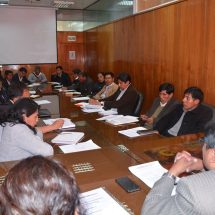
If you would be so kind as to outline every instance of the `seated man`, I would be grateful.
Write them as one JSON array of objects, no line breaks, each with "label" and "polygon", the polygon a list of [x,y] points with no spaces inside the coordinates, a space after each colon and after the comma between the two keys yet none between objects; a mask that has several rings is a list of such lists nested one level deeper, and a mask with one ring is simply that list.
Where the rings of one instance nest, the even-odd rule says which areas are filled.
[{"label": "seated man", "polygon": [[81,72],[81,70],[79,69],[75,69],[71,72],[73,72],[73,80],[71,86],[68,87],[68,89],[73,90],[77,90],[77,88],[79,85],[80,84],[79,75]]},{"label": "seated man", "polygon": [[[158,215],[180,215],[184,214],[195,215],[199,214],[204,215],[212,215],[215,211],[214,196],[215,188],[214,190],[215,176],[215,124],[213,123],[206,129],[203,149],[202,147],[203,160],[193,157],[192,155],[185,151],[177,154],[173,165],[168,172],[163,175],[160,180],[157,181],[152,189],[146,198],[142,210],[141,215]],[[181,178],[178,183],[176,189],[176,195],[171,196],[172,191],[174,187],[176,177],[185,172],[190,172],[194,170],[203,170],[202,172],[192,175]],[[203,171],[205,167],[208,171]]]},{"label": "seated man", "polygon": [[44,73],[42,73],[39,66],[36,66],[34,72],[33,72],[28,76],[28,80],[32,83],[42,83],[47,82],[47,79]]},{"label": "seated man", "polygon": [[94,102],[94,100],[101,100],[108,97],[113,95],[118,89],[118,85],[114,83],[114,74],[112,72],[109,72],[105,73],[105,86],[93,97],[94,98],[90,100],[89,103],[93,104]]},{"label": "seated man", "polygon": [[92,79],[90,78],[86,72],[80,72],[79,75],[79,83],[76,88],[76,89],[79,93],[80,91],[83,96],[89,95],[92,95],[93,89],[94,84]]},{"label": "seated man", "polygon": [[30,84],[30,82],[26,77],[27,73],[27,69],[25,67],[21,67],[15,75],[14,76],[13,75],[12,82],[17,83],[22,82],[26,84]]},{"label": "seated man", "polygon": [[212,110],[209,108],[201,104],[202,101],[204,96],[202,90],[196,87],[190,87],[186,89],[184,93],[183,104],[181,104],[177,105],[173,111],[166,115],[158,121],[155,127],[155,129],[159,131],[160,134],[167,136],[176,136],[188,134],[192,134],[200,132],[203,132],[204,128],[204,127],[208,121],[212,118]]},{"label": "seated man", "polygon": [[12,82],[13,74],[14,73],[10,70],[6,70],[5,73],[5,78],[4,78],[2,83],[5,90],[9,90],[8,89],[10,86]]},{"label": "seated man", "polygon": [[102,100],[101,102],[97,101],[93,104],[103,105],[102,104],[104,105],[104,109],[108,110],[106,109],[116,108],[118,112],[118,114],[127,115],[133,115],[134,109],[135,111],[136,104],[138,100],[138,94],[136,90],[132,87],[131,82],[131,78],[129,74],[123,72],[119,74],[117,78],[118,80],[119,88],[113,95]]},{"label": "seated man", "polygon": [[173,110],[174,108],[178,103],[173,97],[174,90],[174,86],[172,84],[168,83],[164,83],[159,86],[159,97],[155,98],[152,105],[150,109],[145,115],[141,115],[141,118],[144,123],[144,126],[148,128],[148,129],[152,129],[161,118]]},{"label": "seated man", "polygon": [[52,75],[51,77],[51,81],[53,82],[57,82],[64,86],[65,87],[66,87],[71,85],[71,81],[69,75],[63,71],[63,70],[62,66],[57,66],[56,69],[56,74]]}]

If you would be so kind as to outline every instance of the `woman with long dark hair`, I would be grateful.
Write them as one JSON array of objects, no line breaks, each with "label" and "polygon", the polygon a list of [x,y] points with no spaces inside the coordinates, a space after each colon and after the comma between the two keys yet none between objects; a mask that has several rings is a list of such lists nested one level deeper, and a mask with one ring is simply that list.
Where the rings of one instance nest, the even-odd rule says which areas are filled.
[{"label": "woman with long dark hair", "polygon": [[0,162],[14,160],[19,160],[31,156],[35,155],[39,155],[48,156],[53,155],[53,148],[48,144],[43,141],[43,136],[41,131],[36,129],[35,127],[37,123],[38,119],[38,109],[39,107],[36,102],[29,98],[23,98],[14,103],[12,108],[7,114],[0,116],[0,124],[3,128],[2,137],[0,143]]}]

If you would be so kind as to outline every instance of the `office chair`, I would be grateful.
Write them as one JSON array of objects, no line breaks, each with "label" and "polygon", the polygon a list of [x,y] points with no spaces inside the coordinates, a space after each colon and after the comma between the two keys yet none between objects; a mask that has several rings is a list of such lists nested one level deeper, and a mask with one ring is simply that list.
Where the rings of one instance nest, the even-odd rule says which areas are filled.
[{"label": "office chair", "polygon": [[138,95],[138,98],[135,109],[133,113],[134,116],[138,116],[139,118],[140,115],[144,100],[144,97],[142,93],[138,92],[137,91]]}]

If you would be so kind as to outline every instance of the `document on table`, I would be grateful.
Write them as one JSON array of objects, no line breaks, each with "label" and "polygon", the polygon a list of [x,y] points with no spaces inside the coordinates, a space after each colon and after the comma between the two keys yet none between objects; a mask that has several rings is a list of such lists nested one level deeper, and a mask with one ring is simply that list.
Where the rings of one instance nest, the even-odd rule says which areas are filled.
[{"label": "document on table", "polygon": [[95,120],[101,121],[105,120],[109,120],[113,119],[117,117],[121,117],[124,115],[109,115],[102,117]]},{"label": "document on table", "polygon": [[50,141],[53,143],[65,145],[69,145],[78,143],[82,138],[83,138],[84,134],[83,132],[62,132],[53,139]]},{"label": "document on table", "polygon": [[100,147],[93,142],[92,140],[87,140],[89,141],[84,142],[71,145],[59,146],[60,149],[65,153],[72,153],[76,152],[85,151],[98,149],[102,148]]},{"label": "document on table", "polygon": [[40,97],[40,95],[30,95],[30,99],[31,97],[32,99]]},{"label": "document on table", "polygon": [[88,97],[82,97],[72,98],[72,100],[77,101],[83,101],[91,99],[87,96]]},{"label": "document on table", "polygon": [[48,104],[52,103],[51,102],[47,100],[36,100],[35,102],[39,105]]},{"label": "document on table", "polygon": [[102,188],[99,188],[86,192],[80,194],[80,198],[81,204],[86,211],[86,215],[112,215],[110,214],[117,215],[129,215],[129,212],[126,211],[120,202],[116,201],[111,195]]},{"label": "document on table", "polygon": [[59,119],[63,119],[64,121],[64,123],[61,129],[72,128],[76,127],[75,126],[75,125],[70,119],[66,118],[58,118],[54,119],[49,119],[43,120],[46,125],[50,125],[54,123],[55,121]]},{"label": "document on table", "polygon": [[30,90],[29,93],[32,94],[36,94],[36,91],[34,90]]},{"label": "document on table", "polygon": [[104,110],[98,113],[101,115],[105,116],[110,115],[114,115],[118,114],[117,109],[114,108],[109,110]]},{"label": "document on table", "polygon": [[139,134],[136,132],[139,130],[148,130],[146,128],[142,127],[137,127],[133,128],[124,130],[118,131],[118,133],[122,134],[128,137],[134,137],[143,136]]},{"label": "document on table", "polygon": [[28,87],[33,87],[42,85],[39,83],[31,83],[33,84],[29,84]]},{"label": "document on table", "polygon": [[82,111],[88,113],[100,112],[104,110],[103,109],[102,106],[98,105],[94,105],[87,103],[86,105],[82,106]]},{"label": "document on table", "polygon": [[[129,167],[128,169],[137,177],[142,181],[148,186],[151,188],[155,185],[153,184],[160,179],[164,173],[168,171],[168,170],[162,167],[158,161],[154,161],[152,162],[146,163]],[[174,186],[173,190],[171,195],[175,195],[176,193],[176,186]],[[177,183],[180,179],[178,176],[176,179],[176,181]]]},{"label": "document on table", "polygon": [[98,109],[88,109],[84,107],[82,110],[83,112],[88,113],[92,113],[99,112],[103,109],[101,107]]},{"label": "document on table", "polygon": [[139,121],[138,117],[130,116],[120,116],[122,117],[117,117],[113,119],[108,119],[105,121],[113,125],[119,125],[131,123],[137,122]]}]

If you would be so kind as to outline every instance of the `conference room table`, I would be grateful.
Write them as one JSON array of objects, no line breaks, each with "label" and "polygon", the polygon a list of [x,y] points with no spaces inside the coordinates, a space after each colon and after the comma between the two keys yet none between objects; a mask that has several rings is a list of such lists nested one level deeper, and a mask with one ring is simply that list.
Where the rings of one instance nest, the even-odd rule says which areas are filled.
[{"label": "conference room table", "polygon": [[[159,160],[162,165],[168,169],[173,162],[175,154],[179,151],[183,150],[187,150],[196,156],[201,158],[201,145],[199,142],[199,138],[203,135],[201,134],[167,138],[157,134],[153,134],[145,136],[141,136],[134,138],[129,138],[119,133],[117,131],[140,126],[138,123],[133,123],[124,125],[116,126],[111,125],[105,122],[96,120],[97,118],[102,117],[97,113],[86,113],[82,112],[80,107],[75,105],[75,103],[71,97],[62,92],[57,92],[59,99],[60,113],[61,117],[65,117],[70,118],[72,122],[77,126],[70,131],[77,131],[85,133],[84,137],[81,141],[86,141],[90,139],[102,149],[65,154],[61,151],[58,145],[50,142],[60,131],[50,132],[44,136],[45,141],[53,145],[55,154],[54,154],[53,158],[63,163],[75,176],[81,192],[88,191],[99,187],[103,187],[117,199],[127,210],[131,214],[140,214],[142,204],[150,188],[144,184],[141,180],[136,177],[129,171],[128,167],[131,166],[156,160]],[[117,178],[127,176],[137,184],[142,190],[131,193],[128,193],[119,186],[115,181]],[[0,176],[5,176],[9,170],[16,162],[7,162],[3,163],[0,163]],[[56,92],[49,86],[43,93],[49,94],[54,93],[56,96]]]}]

